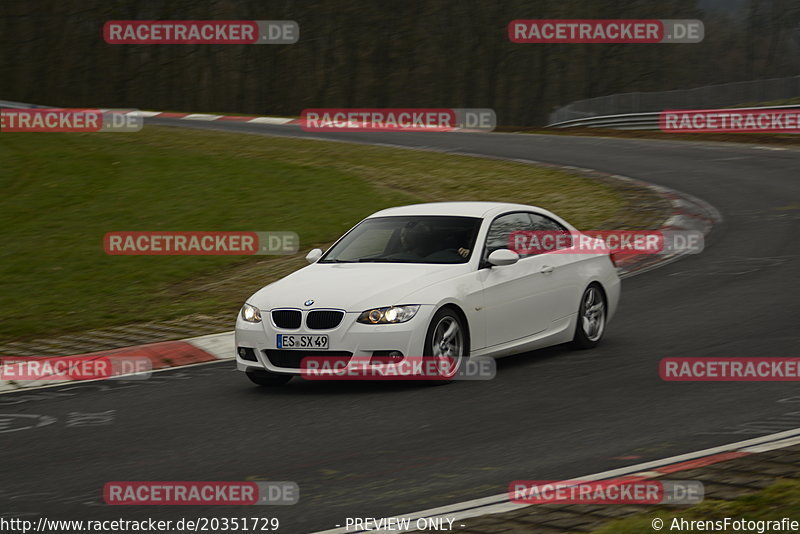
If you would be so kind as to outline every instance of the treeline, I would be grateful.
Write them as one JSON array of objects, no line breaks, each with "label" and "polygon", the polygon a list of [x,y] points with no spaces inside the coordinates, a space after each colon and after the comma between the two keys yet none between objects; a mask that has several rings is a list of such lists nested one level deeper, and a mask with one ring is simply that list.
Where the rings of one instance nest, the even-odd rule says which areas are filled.
[{"label": "treeline", "polygon": [[[796,0],[745,0],[728,4],[690,0],[542,0],[538,1],[454,0],[347,0],[314,2],[306,0],[1,0],[0,5],[0,98],[62,106],[132,107],[144,109],[298,115],[302,109],[312,107],[489,107],[496,110],[500,124],[529,125],[543,123],[550,111],[573,100],[621,92],[665,90],[744,80],[800,74],[800,3]],[[699,44],[513,44],[507,39],[507,22],[520,18],[599,18],[702,19],[705,24],[705,41]],[[108,20],[150,20],[296,20],[300,26],[300,41],[293,45],[108,45],[102,39],[102,26]]]}]

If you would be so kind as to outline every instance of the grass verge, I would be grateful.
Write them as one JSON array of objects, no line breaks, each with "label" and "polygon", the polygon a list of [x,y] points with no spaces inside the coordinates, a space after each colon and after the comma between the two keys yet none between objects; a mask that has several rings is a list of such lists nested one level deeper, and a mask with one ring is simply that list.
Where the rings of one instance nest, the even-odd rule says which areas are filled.
[{"label": "grass verge", "polygon": [[300,235],[302,250],[329,243],[363,217],[383,207],[428,201],[459,200],[505,200],[539,205],[555,211],[582,228],[649,227],[659,221],[648,195],[561,171],[524,164],[419,151],[211,131],[149,126],[134,134],[0,133],[0,184],[5,194],[0,199],[0,295],[0,342],[144,321],[165,320],[194,314],[228,312],[232,315],[253,290],[303,265],[302,257],[106,256],[101,241],[107,231],[136,230],[210,230],[295,231]]}]

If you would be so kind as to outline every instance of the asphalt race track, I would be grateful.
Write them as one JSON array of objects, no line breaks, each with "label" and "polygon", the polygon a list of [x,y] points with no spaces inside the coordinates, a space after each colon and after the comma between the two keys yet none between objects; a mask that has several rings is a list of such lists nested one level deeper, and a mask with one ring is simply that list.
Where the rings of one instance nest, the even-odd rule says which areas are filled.
[{"label": "asphalt race track", "polygon": [[[626,175],[692,194],[714,205],[725,218],[706,240],[706,251],[624,281],[621,308],[598,350],[577,352],[560,347],[499,360],[497,379],[487,382],[457,382],[445,387],[420,387],[402,383],[294,382],[284,389],[256,388],[228,362],[162,372],[147,381],[72,385],[0,396],[0,415],[15,415],[13,428],[0,431],[0,447],[8,453],[0,464],[0,508],[3,516],[81,519],[278,516],[282,532],[301,533],[343,525],[346,517],[378,517],[400,514],[500,493],[515,479],[565,479],[683,453],[800,426],[800,397],[796,383],[670,383],[659,380],[658,361],[665,357],[716,356],[800,356],[800,269],[798,265],[800,226],[800,152],[752,146],[556,136],[461,133],[398,133],[306,134],[297,127],[155,119],[154,124],[392,144],[573,165]],[[289,507],[115,507],[102,505],[102,484],[116,480],[246,480],[290,480],[300,484],[300,503]]]}]

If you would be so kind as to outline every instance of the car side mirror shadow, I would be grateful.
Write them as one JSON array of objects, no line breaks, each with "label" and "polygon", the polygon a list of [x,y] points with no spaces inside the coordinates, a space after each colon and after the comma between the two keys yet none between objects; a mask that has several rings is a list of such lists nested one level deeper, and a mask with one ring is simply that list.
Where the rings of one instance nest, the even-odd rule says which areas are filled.
[{"label": "car side mirror shadow", "polygon": [[312,264],[318,261],[321,257],[323,253],[322,249],[316,248],[310,251],[306,256],[306,261],[307,259],[308,263]]},{"label": "car side mirror shadow", "polygon": [[519,261],[519,255],[515,252],[509,249],[499,249],[494,251],[488,256],[487,261],[490,267],[493,266],[502,266],[513,265]]}]

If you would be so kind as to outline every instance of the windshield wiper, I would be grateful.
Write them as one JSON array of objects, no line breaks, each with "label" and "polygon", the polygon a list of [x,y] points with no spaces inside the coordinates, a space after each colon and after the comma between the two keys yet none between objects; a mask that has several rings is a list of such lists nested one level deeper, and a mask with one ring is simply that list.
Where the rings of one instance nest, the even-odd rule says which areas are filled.
[{"label": "windshield wiper", "polygon": [[387,258],[362,258],[356,261],[360,263],[372,262],[389,263],[414,263],[414,260],[393,259]]}]

